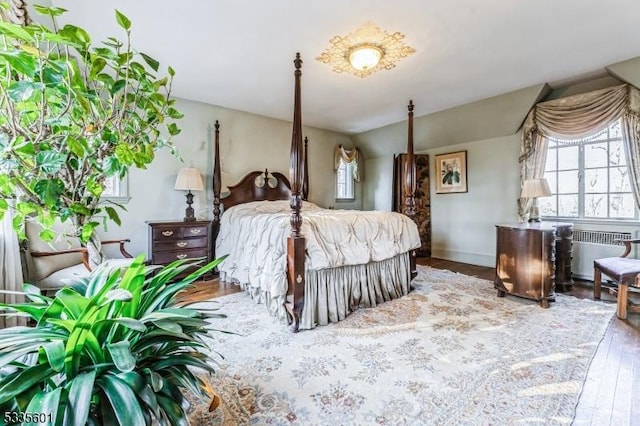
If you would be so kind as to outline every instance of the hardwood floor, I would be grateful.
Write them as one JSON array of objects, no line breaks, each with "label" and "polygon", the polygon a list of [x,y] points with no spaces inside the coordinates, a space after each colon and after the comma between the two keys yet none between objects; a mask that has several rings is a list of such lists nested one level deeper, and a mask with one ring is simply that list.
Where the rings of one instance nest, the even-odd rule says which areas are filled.
[{"label": "hardwood floor", "polygon": [[[578,403],[574,425],[612,426],[633,425],[640,424],[640,314],[630,313],[626,321],[613,318],[593,359]],[[472,265],[432,258],[420,258],[418,264],[452,271],[493,281],[495,272],[494,268]],[[182,294],[182,299],[186,302],[199,301],[234,293],[239,291],[238,286],[221,284],[217,280],[199,282],[191,289]],[[576,282],[571,291],[564,293],[580,298],[592,298],[592,282]],[[603,289],[602,303],[615,303],[615,298]],[[637,302],[640,296],[636,293],[631,299]]]}]

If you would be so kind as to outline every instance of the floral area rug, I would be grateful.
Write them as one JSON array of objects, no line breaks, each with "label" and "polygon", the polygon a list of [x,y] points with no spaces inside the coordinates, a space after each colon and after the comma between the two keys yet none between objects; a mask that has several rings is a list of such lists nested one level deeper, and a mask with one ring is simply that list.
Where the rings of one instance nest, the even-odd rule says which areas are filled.
[{"label": "floral area rug", "polygon": [[238,334],[212,333],[211,348],[224,356],[210,381],[221,400],[220,408],[208,414],[204,406],[196,406],[191,416],[193,425],[443,425],[567,424],[571,422],[590,362],[616,309],[614,305],[559,294],[547,310],[535,302],[510,296],[498,298],[492,282],[443,270],[421,267],[409,295],[374,308],[358,310],[342,322],[293,334],[268,314],[264,306],[255,304],[249,296],[239,293],[203,303],[218,305],[228,318],[211,320],[212,328],[231,331]]}]

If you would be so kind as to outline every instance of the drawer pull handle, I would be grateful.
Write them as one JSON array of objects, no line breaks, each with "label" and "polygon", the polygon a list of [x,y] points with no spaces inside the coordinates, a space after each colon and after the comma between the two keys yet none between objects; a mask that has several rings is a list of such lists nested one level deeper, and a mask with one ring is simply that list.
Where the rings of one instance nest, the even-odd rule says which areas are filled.
[{"label": "drawer pull handle", "polygon": [[187,257],[187,254],[179,254],[175,256],[179,259],[183,259]]},{"label": "drawer pull handle", "polygon": [[202,229],[192,229],[189,231],[193,234],[200,234],[201,230]]},{"label": "drawer pull handle", "polygon": [[172,235],[173,235],[174,231],[166,230],[168,231],[164,231],[163,230],[162,235],[168,237]]},{"label": "drawer pull handle", "polygon": [[176,245],[181,248],[185,247],[186,245],[187,247],[187,242],[180,241],[182,242],[177,242]]}]

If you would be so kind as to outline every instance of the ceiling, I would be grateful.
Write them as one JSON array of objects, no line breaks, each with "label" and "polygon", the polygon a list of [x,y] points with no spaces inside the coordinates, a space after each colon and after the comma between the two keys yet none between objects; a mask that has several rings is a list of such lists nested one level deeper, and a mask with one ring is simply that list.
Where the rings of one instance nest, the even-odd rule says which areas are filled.
[{"label": "ceiling", "polygon": [[[52,0],[53,4],[70,10],[60,19],[87,29],[95,41],[124,34],[115,22],[114,8],[131,18],[133,47],[176,69],[173,94],[177,97],[226,107],[284,120],[291,120],[293,99],[293,58],[300,51],[304,62],[302,72],[303,124],[350,134],[361,132],[404,120],[408,99],[413,99],[418,116],[545,82],[558,85],[604,73],[604,66],[640,55],[640,0],[539,0],[535,1],[489,0],[482,2],[475,0],[332,0],[312,1],[290,0],[194,0],[183,2],[164,0]],[[405,43],[416,49],[416,53],[399,62],[396,68],[363,78],[333,72],[330,67],[315,60],[329,45],[329,39],[336,35],[347,35],[368,20],[388,31],[405,33]]]}]

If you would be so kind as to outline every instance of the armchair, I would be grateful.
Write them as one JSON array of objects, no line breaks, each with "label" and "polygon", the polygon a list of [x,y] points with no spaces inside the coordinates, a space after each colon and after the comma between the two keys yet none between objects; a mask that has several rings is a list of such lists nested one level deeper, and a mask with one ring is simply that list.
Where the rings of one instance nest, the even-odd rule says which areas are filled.
[{"label": "armchair", "polygon": [[[70,237],[71,225],[59,223],[54,226],[54,232],[61,237],[50,243],[42,241],[39,237],[42,228],[38,223],[26,222],[25,227],[27,240],[26,244],[27,252],[31,259],[30,264],[30,279],[35,280],[35,284],[45,293],[54,292],[63,287],[67,281],[86,276],[91,272],[88,260],[88,248],[82,247],[78,238]],[[131,240],[123,239],[121,240],[111,240],[101,241],[102,245],[117,244],[124,259],[111,259],[107,260],[112,266],[127,267],[132,261],[132,256],[126,250],[124,245]]]},{"label": "armchair", "polygon": [[601,289],[602,273],[618,282],[617,295],[617,315],[619,319],[627,319],[627,311],[634,312],[640,312],[640,306],[629,306],[628,299],[628,286],[640,287],[640,259],[628,258],[634,243],[640,243],[640,239],[629,239],[625,240],[617,240],[625,244],[625,251],[618,257],[613,257],[594,260],[594,299],[599,300],[601,296]]}]

